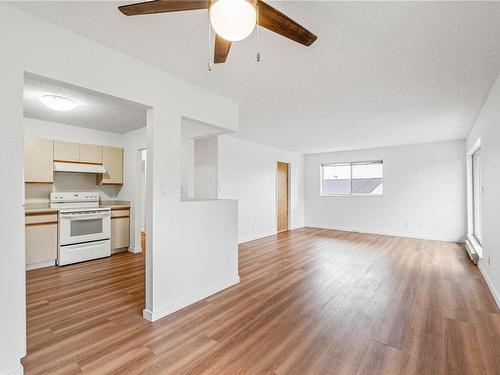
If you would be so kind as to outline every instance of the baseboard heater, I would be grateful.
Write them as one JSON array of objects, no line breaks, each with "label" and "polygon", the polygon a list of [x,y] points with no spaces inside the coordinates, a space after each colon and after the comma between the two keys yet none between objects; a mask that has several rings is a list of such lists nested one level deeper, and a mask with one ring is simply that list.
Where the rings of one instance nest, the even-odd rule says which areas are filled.
[{"label": "baseboard heater", "polygon": [[477,265],[479,260],[479,256],[472,245],[469,240],[466,240],[465,242],[465,246],[468,254],[473,263]]}]

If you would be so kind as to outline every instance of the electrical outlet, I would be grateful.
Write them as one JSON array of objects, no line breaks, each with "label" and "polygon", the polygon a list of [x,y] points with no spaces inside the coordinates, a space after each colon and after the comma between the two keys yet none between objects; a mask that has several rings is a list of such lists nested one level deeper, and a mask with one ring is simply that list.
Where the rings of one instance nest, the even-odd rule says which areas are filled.
[{"label": "electrical outlet", "polygon": [[492,257],[488,256],[488,265],[491,265],[491,258]]},{"label": "electrical outlet", "polygon": [[255,230],[255,226],[253,223],[251,226],[251,230],[254,231]]},{"label": "electrical outlet", "polygon": [[407,229],[409,227],[409,223],[406,221],[405,220],[404,225]]}]

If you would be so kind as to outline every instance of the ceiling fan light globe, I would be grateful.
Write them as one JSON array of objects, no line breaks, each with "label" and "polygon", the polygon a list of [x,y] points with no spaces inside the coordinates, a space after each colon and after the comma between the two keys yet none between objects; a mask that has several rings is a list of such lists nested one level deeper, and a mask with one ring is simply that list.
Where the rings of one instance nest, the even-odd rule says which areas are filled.
[{"label": "ceiling fan light globe", "polygon": [[256,11],[254,6],[247,0],[217,0],[210,5],[209,13],[211,25],[217,34],[224,39],[233,42],[243,40],[251,34],[256,24]]}]

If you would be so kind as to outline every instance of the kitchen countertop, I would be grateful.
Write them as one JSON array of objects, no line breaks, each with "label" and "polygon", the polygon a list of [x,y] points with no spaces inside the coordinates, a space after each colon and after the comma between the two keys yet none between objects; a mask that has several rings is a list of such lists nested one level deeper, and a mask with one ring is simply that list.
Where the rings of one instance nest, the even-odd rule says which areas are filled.
[{"label": "kitchen countertop", "polygon": [[58,211],[57,209],[51,208],[50,207],[49,202],[29,202],[24,204],[25,212],[26,214],[33,213],[57,213]]},{"label": "kitchen countertop", "polygon": [[[29,202],[24,205],[26,215],[27,214],[34,213],[46,213],[48,214],[53,213],[57,213],[58,209],[54,208],[50,208],[49,202]],[[105,200],[100,202],[100,208],[122,209],[126,209],[130,208],[130,201],[109,200]]]}]

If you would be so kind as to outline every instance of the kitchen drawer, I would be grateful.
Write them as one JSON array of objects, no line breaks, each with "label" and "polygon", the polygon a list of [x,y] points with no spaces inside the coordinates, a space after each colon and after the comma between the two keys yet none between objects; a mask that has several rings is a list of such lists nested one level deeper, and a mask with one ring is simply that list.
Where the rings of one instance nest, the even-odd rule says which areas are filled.
[{"label": "kitchen drawer", "polygon": [[25,222],[26,226],[31,226],[47,224],[57,224],[58,220],[58,216],[57,213],[50,214],[44,213],[40,214],[28,213],[25,217]]},{"label": "kitchen drawer", "polygon": [[130,210],[128,209],[117,209],[111,211],[111,218],[125,217],[129,217],[130,215]]}]

